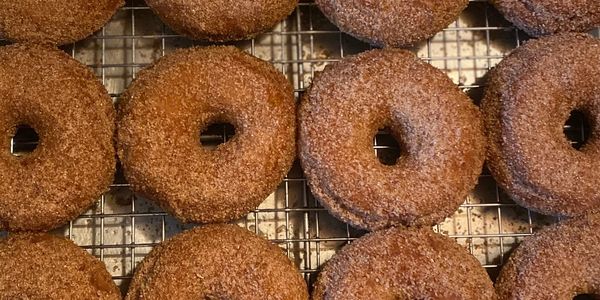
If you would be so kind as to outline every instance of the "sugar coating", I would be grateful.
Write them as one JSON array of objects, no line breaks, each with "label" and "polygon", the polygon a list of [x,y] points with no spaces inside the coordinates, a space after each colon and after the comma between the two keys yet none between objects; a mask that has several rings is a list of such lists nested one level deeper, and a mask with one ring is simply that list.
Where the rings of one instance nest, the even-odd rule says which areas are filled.
[{"label": "sugar coating", "polygon": [[7,238],[0,240],[0,283],[0,299],[87,299],[116,300],[121,298],[120,292],[107,271],[103,263],[67,239],[41,233],[20,233],[12,234]]},{"label": "sugar coating", "polygon": [[147,0],[146,2],[161,19],[165,23],[175,31],[194,39],[203,39],[217,42],[250,39],[258,34],[268,30],[287,17],[296,7],[298,0]]},{"label": "sugar coating", "polygon": [[[17,44],[0,48],[0,117],[0,133],[2,137],[2,149],[0,153],[0,229],[15,231],[27,230],[46,231],[64,224],[82,213],[96,201],[112,182],[116,161],[114,144],[115,112],[112,101],[104,87],[91,70],[58,49],[36,45]],[[28,124],[37,131],[40,141],[36,149],[27,155],[17,158],[10,153],[10,143],[18,125]]]},{"label": "sugar coating", "polygon": [[0,35],[12,41],[57,44],[61,45],[75,42],[88,36],[101,28],[124,3],[122,0],[18,0],[16,1],[0,1]]},{"label": "sugar coating", "polygon": [[531,36],[541,36],[564,32],[585,32],[592,29],[593,27],[600,26],[600,1],[596,0],[571,0],[567,1],[561,0],[491,0],[492,4],[504,15],[504,17]]},{"label": "sugar coating", "polygon": [[[143,70],[121,98],[119,108],[118,151],[126,177],[135,191],[155,201],[166,210],[184,222],[208,223],[229,221],[243,216],[258,206],[277,186],[288,172],[295,157],[295,105],[291,86],[284,76],[269,64],[232,47],[208,47],[177,50],[147,69]],[[216,122],[229,122],[237,128],[235,136],[212,151],[200,145],[200,131],[208,125]]]},{"label": "sugar coating", "polygon": [[314,300],[357,299],[435,299],[488,300],[497,299],[492,282],[486,272],[475,258],[453,240],[447,237],[435,233],[429,228],[411,229],[392,228],[368,234],[346,246],[328,261],[319,275],[312,295]]},{"label": "sugar coating", "polygon": [[302,277],[289,258],[285,256],[281,248],[239,226],[228,224],[216,224],[196,228],[177,235],[154,249],[137,268],[126,299],[130,300],[141,299],[255,299],[291,300],[308,299],[307,287]]},{"label": "sugar coating", "polygon": [[[455,211],[476,183],[482,168],[485,152],[483,125],[478,109],[464,93],[442,72],[423,62],[410,52],[402,50],[374,50],[346,58],[341,62],[329,66],[315,78],[312,86],[306,93],[299,110],[299,156],[312,192],[332,214],[356,227],[374,230],[396,225],[418,226],[438,223]],[[380,163],[373,150],[373,139],[378,129],[388,125],[402,147],[402,155],[396,165],[388,166]]]},{"label": "sugar coating", "polygon": [[561,222],[543,229],[532,236],[525,239],[512,254],[502,269],[496,284],[496,289],[501,300],[515,299],[570,300],[581,294],[600,294],[599,272],[600,268],[600,233],[597,229],[600,225],[600,217],[597,213],[588,215]]},{"label": "sugar coating", "polygon": [[469,0],[376,0],[315,0],[315,2],[328,19],[343,31],[359,39],[378,46],[400,47],[409,46],[426,39],[445,28],[452,22],[457,19],[459,15],[468,5]]},{"label": "sugar coating", "polygon": [[[506,58],[492,71],[482,105],[488,141],[488,165],[492,174],[502,188],[519,204],[543,214],[565,216],[574,216],[586,213],[600,206],[600,177],[598,173],[600,169],[600,141],[596,125],[600,119],[600,92],[596,84],[600,81],[600,63],[592,58],[600,57],[600,41],[585,34],[564,33],[531,41],[518,48]],[[572,148],[562,129],[572,110],[581,110],[591,123],[592,132],[586,144],[579,150]]]}]

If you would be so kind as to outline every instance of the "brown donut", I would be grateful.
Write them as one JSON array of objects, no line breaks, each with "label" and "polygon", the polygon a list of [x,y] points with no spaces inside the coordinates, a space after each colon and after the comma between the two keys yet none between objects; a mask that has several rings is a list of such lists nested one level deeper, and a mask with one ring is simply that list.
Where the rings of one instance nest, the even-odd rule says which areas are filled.
[{"label": "brown donut", "polygon": [[392,228],[368,234],[346,246],[329,260],[319,275],[313,293],[313,300],[355,299],[434,299],[489,300],[496,299],[492,281],[476,259],[452,239],[433,232],[430,228],[410,229]]},{"label": "brown donut", "polygon": [[600,236],[598,229],[600,225],[600,216],[596,214],[569,220],[550,226],[525,239],[512,254],[502,269],[496,284],[496,289],[501,299],[531,299],[554,300],[572,300],[575,296],[583,294],[595,294],[596,298],[600,297]]},{"label": "brown donut", "polygon": [[[576,216],[600,206],[600,157],[600,137],[597,126],[600,115],[600,93],[596,84],[600,81],[600,60],[590,58],[600,57],[600,41],[585,34],[561,34],[530,41],[516,50],[501,62],[491,74],[482,106],[488,139],[488,164],[491,172],[502,188],[519,204],[541,213],[551,215]],[[584,113],[592,126],[592,132],[585,145],[579,150],[573,149],[563,132],[563,126],[574,109]]]},{"label": "brown donut", "polygon": [[[390,49],[369,51],[328,66],[315,80],[305,95],[299,111],[299,154],[311,191],[332,214],[357,227],[373,230],[395,225],[431,225],[441,221],[455,211],[476,183],[484,162],[485,150],[482,123],[478,109],[463,92],[458,89],[444,73],[425,63],[408,51]],[[378,129],[389,126],[393,135],[401,144],[402,155],[394,166],[381,164],[373,152],[373,139]]]},{"label": "brown donut", "polygon": [[175,31],[193,39],[203,39],[218,42],[249,39],[273,27],[288,16],[295,8],[298,0],[147,0],[146,2],[159,17],[165,23]]},{"label": "brown donut", "polygon": [[376,1],[354,0],[314,0],[327,18],[344,32],[350,34],[358,39],[378,46],[401,47],[408,46],[431,37],[457,19],[459,15],[468,5],[469,0],[380,0]]},{"label": "brown donut", "polygon": [[298,299],[308,299],[307,287],[301,275],[279,247],[237,225],[219,224],[196,228],[182,233],[163,243],[152,251],[137,268],[126,299],[130,300],[141,299],[283,299],[289,300]]},{"label": "brown donut", "polygon": [[[119,153],[126,177],[135,191],[155,200],[165,209],[184,222],[211,223],[240,218],[258,206],[277,186],[288,172],[295,157],[295,105],[291,86],[284,76],[269,64],[232,47],[209,47],[179,50],[159,60],[155,65],[141,72],[136,80],[121,98],[118,135]],[[229,122],[237,128],[235,136],[213,150],[201,147],[200,138],[201,129],[218,122]]]},{"label": "brown donut", "polygon": [[[0,153],[0,230],[49,230],[65,223],[82,213],[95,202],[111,183],[115,170],[115,151],[113,142],[115,113],[111,98],[91,70],[57,49],[38,45],[15,45],[0,47],[0,131],[4,147]],[[27,155],[19,157],[13,156],[9,150],[17,125],[28,124],[37,131],[40,140],[36,149]]]},{"label": "brown donut", "polygon": [[36,0],[9,0],[0,2],[0,34],[11,41],[22,42],[49,43],[62,45],[75,42],[88,36],[101,28],[124,3],[124,0],[46,0],[42,1]]},{"label": "brown donut", "polygon": [[0,241],[0,299],[94,299],[113,300],[121,299],[120,293],[103,263],[67,239],[39,233],[21,233],[12,235]]},{"label": "brown donut", "polygon": [[590,30],[596,26],[600,26],[600,1],[596,0],[571,0],[567,1],[561,0],[491,0],[492,4],[511,22],[531,36],[538,36],[547,35],[564,32],[584,32]]}]

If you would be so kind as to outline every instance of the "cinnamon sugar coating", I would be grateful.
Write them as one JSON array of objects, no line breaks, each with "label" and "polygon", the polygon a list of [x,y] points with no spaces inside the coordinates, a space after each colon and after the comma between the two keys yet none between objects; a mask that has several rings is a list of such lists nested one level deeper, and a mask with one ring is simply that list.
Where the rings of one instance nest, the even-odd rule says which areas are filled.
[{"label": "cinnamon sugar coating", "polygon": [[287,17],[296,7],[298,0],[146,0],[148,4],[157,15],[170,27],[177,32],[194,39],[203,39],[218,42],[249,39],[260,33],[268,30]]},{"label": "cinnamon sugar coating", "polygon": [[86,300],[90,299],[107,300],[116,300],[121,299],[120,293],[103,263],[67,239],[41,233],[19,233],[12,234],[7,238],[0,240],[0,283],[0,299],[73,299]]},{"label": "cinnamon sugar coating", "polygon": [[[455,211],[475,185],[482,168],[485,152],[483,126],[478,109],[471,101],[446,75],[406,50],[374,50],[350,57],[329,66],[315,78],[312,86],[306,93],[299,109],[299,154],[311,191],[333,215],[354,226],[369,230],[401,225],[411,226],[430,225],[440,222]],[[380,163],[373,150],[373,139],[378,129],[390,126],[393,135],[401,145],[401,156],[395,165],[390,166]]]},{"label": "cinnamon sugar coating", "polygon": [[179,234],[155,248],[137,268],[125,300],[146,299],[237,299],[244,300],[259,299],[288,300],[308,300],[308,294],[306,283],[289,258],[285,256],[282,249],[245,229],[231,224],[216,224],[196,228]]},{"label": "cinnamon sugar coating", "polygon": [[[289,170],[295,157],[295,106],[292,87],[284,76],[269,64],[232,47],[207,47],[177,50],[138,74],[137,78],[123,95],[119,108],[118,151],[126,178],[136,192],[156,201],[159,205],[182,221],[204,223],[223,222],[239,218],[253,210],[277,187]],[[200,145],[200,131],[211,123],[229,122],[236,128],[236,135],[212,151]]]},{"label": "cinnamon sugar coating", "polygon": [[539,36],[565,32],[585,32],[592,29],[597,26],[600,26],[600,1],[594,0],[571,0],[567,1],[561,0],[491,0],[492,4],[511,22],[531,36]]},{"label": "cinnamon sugar coating", "polygon": [[433,232],[430,228],[412,229],[391,228],[368,234],[346,246],[329,260],[319,275],[313,293],[313,300],[322,300],[353,299],[357,300],[378,299],[448,299],[471,300],[497,300],[491,279],[480,264],[468,251],[451,239]]},{"label": "cinnamon sugar coating", "polygon": [[102,27],[125,2],[121,0],[19,0],[0,1],[0,35],[12,41],[56,44],[61,45],[75,42],[90,35]]},{"label": "cinnamon sugar coating", "polygon": [[[498,183],[518,204],[547,215],[572,216],[581,215],[600,206],[600,173],[600,142],[597,125],[600,115],[600,94],[596,83],[600,81],[600,62],[592,58],[600,57],[600,41],[585,34],[566,33],[530,41],[518,48],[500,63],[491,73],[482,106],[488,140],[488,165],[492,174]],[[591,126],[591,134],[584,146],[578,150],[574,149],[563,132],[564,125],[573,110],[578,110],[584,113]]]},{"label": "cinnamon sugar coating", "polygon": [[[30,230],[37,231],[46,231],[62,225],[73,219],[90,207],[112,183],[115,170],[116,158],[113,141],[115,125],[115,112],[112,101],[104,87],[91,70],[58,49],[37,45],[17,44],[0,48],[0,133],[2,137],[2,150],[0,154],[0,229],[14,231]],[[30,125],[38,133],[39,143],[34,151],[24,156],[16,157],[10,153],[11,139],[15,134],[17,125]]]},{"label": "cinnamon sugar coating", "polygon": [[598,229],[600,225],[600,216],[591,214],[555,224],[541,230],[523,241],[511,255],[503,267],[496,283],[496,290],[501,300],[515,299],[572,300],[575,296],[583,294],[600,294],[599,272],[600,268],[600,233]]},{"label": "cinnamon sugar coating", "polygon": [[411,46],[417,42],[427,39],[448,26],[452,22],[456,20],[461,12],[467,7],[469,0],[380,0],[376,1],[368,0],[316,0],[315,2],[326,16],[343,31],[361,40],[378,46],[399,47]]}]

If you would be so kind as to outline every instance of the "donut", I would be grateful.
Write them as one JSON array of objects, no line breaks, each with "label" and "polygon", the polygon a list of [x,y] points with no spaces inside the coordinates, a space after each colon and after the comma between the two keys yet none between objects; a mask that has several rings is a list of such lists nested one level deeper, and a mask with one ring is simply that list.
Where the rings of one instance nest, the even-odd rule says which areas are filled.
[{"label": "donut", "polygon": [[590,30],[596,26],[600,26],[600,2],[596,0],[571,0],[567,1],[557,0],[491,0],[492,4],[503,14],[506,19],[528,34],[536,37],[566,32],[584,32]]},{"label": "donut", "polygon": [[600,215],[596,214],[588,215],[560,222],[542,229],[524,240],[511,255],[503,267],[496,282],[496,291],[501,299],[538,299],[573,300],[575,296],[593,294],[597,297],[600,293],[600,283],[598,279],[600,275],[600,233],[597,229],[600,225]]},{"label": "donut", "polygon": [[[425,63],[408,51],[390,49],[369,51],[328,66],[322,73],[317,75],[311,87],[305,94],[299,109],[299,156],[310,188],[317,199],[336,217],[358,228],[375,230],[391,226],[408,226],[433,225],[454,213],[477,182],[485,158],[485,141],[482,121],[478,109],[471,101],[444,73]],[[389,127],[392,134],[401,146],[401,155],[394,165],[383,165],[373,153],[373,138],[380,128]]]},{"label": "donut", "polygon": [[270,29],[289,15],[296,7],[298,0],[147,0],[146,2],[162,21],[175,31],[192,39],[207,40],[215,42],[220,42],[249,39]]},{"label": "donut", "polygon": [[0,240],[0,299],[91,299],[114,300],[122,299],[120,293],[103,263],[76,245],[70,240],[42,233],[17,233]]},{"label": "donut", "polygon": [[489,300],[496,299],[493,285],[488,275],[477,260],[465,249],[449,238],[433,232],[430,228],[412,229],[389,228],[376,232],[370,233],[344,247],[327,262],[317,278],[312,295],[314,300],[356,299],[436,299]]},{"label": "donut", "polygon": [[90,35],[102,27],[125,2],[121,0],[46,0],[42,1],[36,0],[19,0],[17,1],[0,1],[0,36],[16,42],[22,42],[45,43],[62,45],[78,41]]},{"label": "donut", "polygon": [[491,72],[482,105],[488,142],[488,168],[498,183],[516,203],[545,215],[568,216],[580,215],[600,206],[600,172],[600,140],[597,127],[592,126],[590,137],[581,149],[577,150],[571,146],[562,130],[572,111],[581,111],[591,124],[597,124],[600,117],[600,93],[596,84],[600,81],[600,61],[589,58],[600,57],[600,41],[586,34],[564,33],[531,41],[518,48],[506,58]]},{"label": "donut", "polygon": [[[23,230],[46,231],[62,225],[78,216],[93,204],[110,185],[114,176],[116,160],[114,144],[115,112],[112,101],[104,87],[91,70],[58,49],[37,45],[17,44],[0,48],[0,131],[4,147],[0,155],[0,230],[19,231]],[[33,152],[19,157],[12,155],[10,151],[11,140],[19,125],[29,125],[39,134],[39,143]]]},{"label": "donut", "polygon": [[[295,158],[295,106],[292,88],[284,76],[269,64],[232,47],[220,46],[179,50],[161,59],[153,66],[140,72],[138,77],[123,95],[119,108],[118,151],[126,178],[135,192],[154,200],[162,207],[183,222],[207,223],[224,222],[240,218],[256,208],[277,186],[288,172]],[[202,146],[199,139],[202,129],[219,122],[231,123],[235,128],[235,135],[225,143],[212,150]]]},{"label": "donut", "polygon": [[196,228],[179,234],[152,250],[137,268],[125,300],[146,299],[283,299],[289,300],[300,299],[308,299],[307,287],[302,277],[290,260],[279,247],[241,227],[229,224],[215,224]]},{"label": "donut", "polygon": [[315,0],[315,2],[326,17],[342,31],[360,40],[377,46],[398,47],[407,47],[431,37],[457,19],[459,15],[468,5],[469,0],[382,0],[376,1],[354,0]]}]

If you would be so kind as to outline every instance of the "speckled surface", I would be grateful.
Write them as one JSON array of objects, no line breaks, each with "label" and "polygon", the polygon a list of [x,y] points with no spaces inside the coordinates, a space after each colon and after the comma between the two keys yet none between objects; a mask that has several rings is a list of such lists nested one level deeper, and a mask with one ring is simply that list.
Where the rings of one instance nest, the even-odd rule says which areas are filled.
[{"label": "speckled surface", "polygon": [[[575,216],[587,213],[600,205],[600,194],[597,190],[600,180],[598,154],[600,150],[598,136],[596,132],[600,110],[598,106],[600,98],[596,84],[600,79],[600,63],[590,62],[588,58],[600,56],[600,41],[586,34],[564,33],[528,42],[502,61],[490,74],[489,86],[482,104],[488,139],[488,160],[491,172],[505,190],[520,204],[543,214],[561,216]],[[580,149],[574,149],[563,132],[563,127],[573,110],[579,110],[585,114],[591,127],[590,137]]]},{"label": "speckled surface", "polygon": [[[134,195],[119,172],[115,182],[94,208],[56,233],[66,235],[105,262],[116,283],[126,290],[134,267],[160,241],[195,225],[183,225],[139,195]],[[258,209],[236,223],[277,243],[300,269],[307,282],[313,282],[320,267],[347,242],[365,234],[340,222],[325,211],[311,194],[297,162],[278,188],[264,200]],[[142,1],[134,0],[128,2],[105,27],[92,38],[64,48],[66,52],[92,67],[115,100],[142,68],[177,48],[208,44],[203,42],[193,42],[170,31]],[[459,20],[427,41],[419,43],[409,50],[445,73],[478,103],[481,98],[486,74],[505,55],[528,38],[523,32],[517,31],[489,4],[482,1],[471,1]],[[498,187],[485,167],[477,185],[453,215],[433,228],[437,231],[451,237],[471,252],[494,278],[506,258],[506,254],[526,236],[547,224],[555,222],[554,218],[543,217],[517,205]],[[271,63],[286,76],[294,88],[296,97],[300,97],[316,72],[342,57],[371,49],[368,45],[340,32],[323,16],[313,2],[301,2],[287,20],[268,32],[258,36],[252,41],[239,42],[234,45]],[[388,146],[389,135],[379,134],[375,140],[373,153],[381,155],[395,151]],[[216,129],[202,138],[209,142],[219,142],[232,136],[225,130]],[[576,137],[581,137],[581,127],[573,123],[566,129]],[[593,30],[593,35],[598,36],[599,31]]]},{"label": "speckled surface", "polygon": [[308,292],[306,283],[294,265],[278,246],[234,224],[217,224],[198,227],[179,234],[154,249],[142,263],[136,272],[126,298],[131,300],[142,299],[238,299],[308,300]]},{"label": "speckled surface", "polygon": [[468,4],[469,0],[432,0],[428,1],[416,0],[383,0],[375,1],[353,0],[316,0],[315,2],[332,23],[336,24],[341,30],[359,39],[375,45],[394,47],[405,47],[424,40],[434,35],[454,21]]},{"label": "speckled surface", "polygon": [[[0,48],[0,74],[5,77],[0,83],[0,131],[3,149],[0,153],[0,189],[4,194],[0,199],[0,228],[12,231],[46,231],[62,226],[92,206],[97,198],[107,190],[113,179],[116,161],[113,140],[115,125],[115,111],[108,93],[91,70],[54,47],[19,44]],[[12,155],[9,147],[19,125],[29,125],[37,131],[41,140],[34,151],[26,155],[16,156]]]},{"label": "speckled surface", "polygon": [[165,23],[179,33],[195,39],[206,39],[214,41],[226,41],[247,39],[270,29],[290,14],[299,0],[147,0],[148,4]]},{"label": "speckled surface", "polygon": [[[340,62],[329,65],[315,79],[301,101],[298,116],[298,154],[311,191],[332,214],[354,226],[372,231],[392,226],[430,226],[441,221],[452,214],[476,184],[485,159],[485,141],[481,114],[470,98],[456,87],[444,73],[424,62],[406,50],[378,49],[347,57]],[[382,164],[373,152],[373,138],[380,129],[389,126],[392,136],[399,140],[400,158],[388,165]]]},{"label": "speckled surface", "polygon": [[124,0],[97,0],[93,1],[85,0],[46,0],[42,1],[34,0],[21,0],[17,1],[0,1],[0,35],[17,42],[26,42],[45,43],[62,45],[78,41],[91,35],[109,21],[115,12],[124,4]]},{"label": "speckled surface", "polygon": [[540,36],[566,32],[585,32],[600,24],[600,2],[596,0],[572,0],[568,1],[556,0],[493,0],[491,1],[498,10],[502,12],[505,17],[527,33],[534,36]]},{"label": "speckled surface", "polygon": [[497,299],[492,282],[477,260],[453,240],[442,235],[432,232],[430,228],[411,229],[399,228],[390,228],[367,234],[341,250],[325,265],[318,278],[312,295],[315,300],[353,299],[357,300],[378,299],[430,299],[493,300]]},{"label": "speckled surface", "polygon": [[[162,58],[155,64],[142,71],[120,99],[118,112],[117,149],[126,179],[131,183],[134,191],[155,201],[162,207],[183,222],[211,223],[232,221],[244,216],[257,207],[277,186],[289,170],[296,154],[296,110],[291,87],[283,75],[270,65],[234,47],[196,47],[176,51]],[[235,136],[213,149],[202,143],[199,132],[211,125],[219,122],[232,124],[235,129]]]},{"label": "speckled surface", "polygon": [[496,283],[496,288],[501,300],[515,299],[570,300],[581,294],[593,294],[597,295],[600,291],[600,282],[598,281],[600,234],[597,229],[600,224],[600,215],[594,214],[567,220],[545,228],[523,242],[511,255],[503,269]]},{"label": "speckled surface", "polygon": [[0,298],[5,299],[81,299],[116,300],[121,298],[119,291],[103,263],[67,239],[43,233],[19,233],[0,240]]}]

